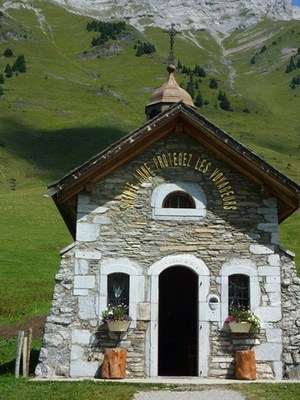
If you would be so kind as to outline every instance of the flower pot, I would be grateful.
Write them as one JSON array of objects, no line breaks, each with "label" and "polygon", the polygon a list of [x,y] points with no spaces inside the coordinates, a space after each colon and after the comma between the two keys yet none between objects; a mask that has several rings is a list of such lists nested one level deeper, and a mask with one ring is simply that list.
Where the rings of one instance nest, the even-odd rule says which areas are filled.
[{"label": "flower pot", "polygon": [[236,333],[248,333],[250,330],[252,325],[251,322],[245,321],[235,322],[237,321],[233,321],[228,324],[231,331],[231,332]]},{"label": "flower pot", "polygon": [[127,330],[129,326],[131,321],[110,321],[112,322],[107,322],[108,330],[114,332],[123,332],[127,331]]}]

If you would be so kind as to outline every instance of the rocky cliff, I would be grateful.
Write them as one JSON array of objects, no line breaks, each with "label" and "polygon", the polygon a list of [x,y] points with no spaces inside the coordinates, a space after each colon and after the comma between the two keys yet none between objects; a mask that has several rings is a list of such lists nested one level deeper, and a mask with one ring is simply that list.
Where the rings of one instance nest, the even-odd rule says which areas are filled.
[{"label": "rocky cliff", "polygon": [[52,0],[63,5],[69,9],[96,17],[105,18],[110,17],[120,19],[124,19],[139,29],[150,25],[162,27],[170,26],[171,22],[175,24],[177,30],[190,29],[206,29],[218,31],[225,33],[232,31],[234,29],[248,26],[257,22],[265,17],[282,20],[291,19],[298,15],[294,11],[290,0],[233,0],[229,1],[217,0],[177,0],[169,1],[121,0]]}]

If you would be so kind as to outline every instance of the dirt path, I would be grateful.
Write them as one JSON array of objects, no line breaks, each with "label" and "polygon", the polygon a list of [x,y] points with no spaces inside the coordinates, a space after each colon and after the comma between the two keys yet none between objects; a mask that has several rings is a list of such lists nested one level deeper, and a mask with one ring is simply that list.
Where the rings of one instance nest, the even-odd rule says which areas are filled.
[{"label": "dirt path", "polygon": [[197,400],[245,400],[245,397],[239,393],[235,391],[229,390],[212,389],[212,390],[178,392],[174,391],[161,391],[143,392],[136,394],[134,400]]},{"label": "dirt path", "polygon": [[0,325],[0,337],[4,339],[7,339],[13,337],[18,336],[18,332],[21,330],[27,331],[30,327],[33,329],[33,336],[36,337],[41,337],[45,323],[46,316],[37,316],[29,319],[25,321],[17,322],[18,323]]}]

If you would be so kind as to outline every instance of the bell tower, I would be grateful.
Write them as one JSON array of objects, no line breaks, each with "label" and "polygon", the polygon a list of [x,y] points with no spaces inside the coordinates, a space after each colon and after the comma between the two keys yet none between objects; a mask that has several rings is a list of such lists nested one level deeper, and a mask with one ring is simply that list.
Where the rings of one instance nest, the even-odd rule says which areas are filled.
[{"label": "bell tower", "polygon": [[173,23],[171,28],[168,32],[170,39],[170,51],[169,60],[167,68],[168,74],[169,74],[167,80],[160,88],[156,89],[151,97],[150,102],[146,105],[145,110],[147,117],[147,121],[153,118],[170,107],[172,105],[180,101],[184,102],[187,105],[194,109],[196,109],[191,96],[190,97],[189,93],[179,86],[175,79],[174,74],[176,68],[174,64],[174,55],[173,51],[174,41],[175,36],[178,32],[174,28]]}]

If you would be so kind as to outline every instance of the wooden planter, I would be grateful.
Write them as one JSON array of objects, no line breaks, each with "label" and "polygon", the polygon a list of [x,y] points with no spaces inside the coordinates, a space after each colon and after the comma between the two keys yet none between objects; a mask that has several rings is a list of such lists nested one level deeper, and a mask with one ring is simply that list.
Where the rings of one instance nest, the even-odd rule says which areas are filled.
[{"label": "wooden planter", "polygon": [[108,330],[112,332],[125,332],[127,331],[131,321],[110,321],[112,322],[107,322]]},{"label": "wooden planter", "polygon": [[236,351],[236,379],[243,380],[255,380],[256,378],[256,369],[255,354],[254,350],[246,350],[244,351]]},{"label": "wooden planter", "polygon": [[248,333],[250,330],[252,325],[251,322],[246,321],[242,321],[238,322],[232,321],[234,322],[229,322],[229,327],[231,331],[231,332],[236,333]]},{"label": "wooden planter", "polygon": [[106,379],[124,379],[126,376],[126,370],[127,350],[120,348],[113,348],[109,349],[106,349],[101,371],[101,378]]}]

